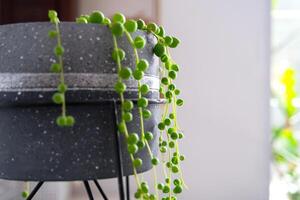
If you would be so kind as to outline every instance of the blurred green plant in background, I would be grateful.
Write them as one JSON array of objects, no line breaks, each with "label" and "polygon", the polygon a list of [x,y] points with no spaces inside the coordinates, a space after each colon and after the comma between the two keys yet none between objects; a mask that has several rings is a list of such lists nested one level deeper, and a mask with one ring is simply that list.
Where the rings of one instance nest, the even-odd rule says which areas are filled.
[{"label": "blurred green plant in background", "polygon": [[276,6],[278,2],[278,0],[272,0],[271,3],[272,8],[273,10]]},{"label": "blurred green plant in background", "polygon": [[297,131],[295,126],[294,119],[297,115],[299,110],[295,105],[296,100],[297,102],[296,81],[296,71],[292,68],[286,68],[283,72],[279,77],[277,81],[279,86],[273,93],[275,99],[278,107],[284,119],[284,124],[274,127],[273,128],[272,142],[273,144],[273,164],[275,171],[278,175],[281,180],[286,184],[288,189],[287,194],[290,200],[300,200],[300,173],[298,165],[299,159],[299,142],[296,136],[297,135]]}]

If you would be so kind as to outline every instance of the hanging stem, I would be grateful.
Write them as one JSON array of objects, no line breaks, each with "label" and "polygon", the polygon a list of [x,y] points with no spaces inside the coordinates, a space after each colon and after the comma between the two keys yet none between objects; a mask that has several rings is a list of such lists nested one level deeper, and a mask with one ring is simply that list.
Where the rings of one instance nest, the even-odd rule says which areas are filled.
[{"label": "hanging stem", "polygon": [[59,116],[56,120],[57,125],[64,127],[68,126],[69,127],[74,125],[75,121],[75,120],[73,116],[67,116],[66,111],[66,96],[65,94],[67,90],[67,86],[65,83],[63,61],[64,47],[63,49],[61,35],[59,24],[60,23],[56,12],[52,10],[51,9],[48,13],[49,18],[51,22],[55,25],[55,30],[50,30],[48,34],[50,38],[56,38],[57,40],[57,45],[54,50],[54,52],[58,60],[58,62],[52,64],[51,69],[52,72],[60,74],[59,79],[60,77],[60,82],[57,88],[57,92],[53,95],[52,100],[53,98],[54,103],[61,105],[61,109],[62,111],[61,116]]},{"label": "hanging stem", "polygon": [[[60,83],[65,84],[64,76],[63,59],[61,55],[58,56],[59,65],[61,66],[60,77]],[[55,23],[55,26],[57,34],[57,42],[58,46],[62,46],[61,36],[60,31],[59,24],[57,23]],[[62,116],[65,117],[66,117],[66,101],[64,100],[62,103]],[[65,92],[62,93],[64,98],[65,99]]]},{"label": "hanging stem", "polygon": [[[154,158],[152,151],[148,142],[145,138],[145,133],[143,117],[143,111],[141,107],[138,108],[139,112],[140,122],[141,133],[143,140],[144,141],[148,152],[152,161],[153,157]],[[125,32],[126,36],[132,47],[134,52],[136,65],[138,64],[140,60],[139,57],[137,50],[134,45],[134,41],[133,41],[132,37],[129,32],[125,30]],[[157,199],[159,198],[159,195],[157,187],[158,182],[157,179],[157,172],[156,167],[154,164],[153,167],[154,181],[155,187],[155,191]],[[140,90],[141,86],[141,82],[142,81],[138,80],[138,98],[142,98],[142,94]]]},{"label": "hanging stem", "polygon": [[[130,157],[132,162],[134,175],[138,189],[140,186],[140,182],[139,177],[138,177],[136,168],[133,163],[134,162],[134,158],[132,154],[130,154]],[[124,119],[122,119],[122,123],[126,124],[125,125],[125,135],[126,139],[127,139],[129,135],[128,132],[127,126]],[[118,46],[116,36],[113,35],[113,40],[114,48],[117,49],[118,49]],[[118,71],[122,70],[121,69],[121,64],[119,56],[117,56],[117,63]],[[122,92],[120,95],[121,102],[121,106],[124,102],[124,96]],[[121,108],[121,115],[123,114],[123,110]],[[119,76],[119,81],[121,81],[121,79]]]}]

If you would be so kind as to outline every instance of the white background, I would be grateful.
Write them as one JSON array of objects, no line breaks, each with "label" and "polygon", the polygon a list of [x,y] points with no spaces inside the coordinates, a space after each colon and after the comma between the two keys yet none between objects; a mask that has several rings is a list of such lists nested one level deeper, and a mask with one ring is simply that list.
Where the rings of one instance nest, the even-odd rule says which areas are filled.
[{"label": "white background", "polygon": [[182,67],[179,84],[183,89],[186,102],[184,109],[180,112],[182,124],[186,133],[184,148],[188,158],[185,167],[186,176],[191,189],[180,199],[193,200],[201,199],[206,200],[268,200],[269,167],[270,157],[269,133],[269,59],[270,55],[269,48],[270,35],[269,30],[269,0],[253,0],[249,1],[233,0],[222,1],[218,0],[189,0],[185,1],[175,0],[163,0],[162,21],[170,33],[175,33],[182,41],[182,45],[173,53]]}]

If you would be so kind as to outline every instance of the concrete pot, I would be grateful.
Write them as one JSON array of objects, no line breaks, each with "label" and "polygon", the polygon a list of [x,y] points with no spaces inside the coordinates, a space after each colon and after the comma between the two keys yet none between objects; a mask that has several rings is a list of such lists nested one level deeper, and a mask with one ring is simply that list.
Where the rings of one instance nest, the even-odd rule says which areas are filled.
[{"label": "concrete pot", "polygon": [[[49,73],[50,64],[56,60],[53,51],[56,41],[48,38],[48,30],[55,28],[49,23],[31,23],[15,24],[0,26],[0,165],[0,178],[12,180],[33,181],[65,181],[98,179],[116,177],[117,173],[114,131],[116,127],[114,120],[115,113],[114,102],[117,102],[118,115],[120,114],[118,94],[115,93],[113,88],[117,78],[116,65],[110,56],[113,49],[112,35],[107,27],[96,25],[82,25],[64,22],[60,24],[63,44],[65,50],[64,61],[65,77],[69,90],[66,94],[67,104],[67,112],[75,117],[77,123],[71,128],[59,128],[55,123],[56,118],[61,112],[60,107],[52,103],[51,97],[56,90],[59,78],[57,74]],[[155,155],[158,150],[158,141],[156,125],[160,118],[159,85],[159,62],[152,52],[155,41],[154,37],[143,32],[135,33],[146,38],[147,44],[145,48],[139,52],[140,57],[148,60],[150,65],[143,82],[150,84],[151,92],[147,95],[151,102],[149,108],[153,114],[151,119],[145,121],[145,130],[153,132],[155,137],[150,145]],[[135,69],[132,49],[125,37],[119,38],[119,46],[126,51],[126,59],[122,64]],[[132,175],[132,168],[123,135],[121,138],[121,144],[124,175]],[[126,98],[137,100],[137,82],[130,79],[127,83],[128,90],[125,94]],[[137,171],[142,172],[151,169],[151,161],[145,148],[138,154],[143,160],[143,167]],[[133,121],[129,123],[129,132],[140,132],[138,113],[137,108],[133,111],[134,117]]]}]

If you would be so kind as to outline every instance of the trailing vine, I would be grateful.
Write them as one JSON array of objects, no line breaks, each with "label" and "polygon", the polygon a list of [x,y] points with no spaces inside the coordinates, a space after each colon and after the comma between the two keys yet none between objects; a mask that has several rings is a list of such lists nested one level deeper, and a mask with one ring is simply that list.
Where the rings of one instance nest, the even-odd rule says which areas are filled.
[{"label": "trailing vine", "polygon": [[[142,20],[126,19],[124,15],[120,13],[116,13],[111,19],[105,17],[103,13],[99,11],[95,11],[88,15],[82,15],[76,19],[76,22],[85,24],[91,23],[108,26],[112,34],[113,47],[112,58],[115,62],[117,67],[118,77],[114,87],[115,91],[119,94],[121,113],[121,118],[118,127],[119,133],[123,134],[126,139],[128,152],[132,163],[133,172],[137,188],[135,195],[135,199],[154,200],[175,200],[185,185],[180,163],[184,160],[184,156],[179,149],[179,142],[184,136],[178,124],[177,113],[178,106],[182,106],[184,101],[177,97],[180,95],[180,91],[174,83],[179,71],[179,66],[172,58],[169,49],[177,47],[180,42],[176,37],[166,35],[163,27],[159,27],[154,23],[147,24]],[[162,98],[166,100],[166,104],[160,121],[157,125],[160,131],[159,140],[160,155],[158,157],[153,153],[149,143],[154,139],[153,133],[145,130],[144,121],[152,118],[152,112],[148,109],[149,101],[146,95],[150,90],[149,86],[142,81],[149,64],[147,60],[139,57],[138,51],[144,48],[146,44],[146,40],[140,35],[133,38],[133,33],[139,30],[152,34],[157,38],[157,42],[154,47],[153,52],[161,60],[162,66],[160,70],[161,76],[161,84],[159,92]],[[59,20],[55,11],[49,11],[49,17],[51,22],[55,25],[55,30],[49,31],[49,37],[57,39],[57,45],[54,50],[55,55],[57,56],[58,62],[51,65],[51,71],[60,74],[60,81],[57,92],[53,96],[54,103],[61,105],[62,113],[56,121],[59,126],[70,126],[74,125],[75,121],[73,117],[66,114],[66,107],[65,94],[67,90],[67,86],[64,79],[63,60],[63,56],[64,50],[62,46],[59,25]],[[136,154],[144,148],[147,150],[153,167],[154,183],[154,189],[150,189],[148,183],[137,173],[139,168],[143,165],[143,160]],[[118,46],[118,38],[125,36],[133,49],[135,61],[135,67],[133,71],[130,67],[123,66],[122,62],[126,57],[125,51]],[[124,94],[127,88],[125,82],[130,79],[136,80],[138,87],[138,97],[135,104],[134,100],[126,99]],[[140,134],[129,132],[128,125],[134,118],[132,111],[136,105],[139,115]],[[158,167],[161,162],[164,176],[163,180],[158,180],[157,173]]]},{"label": "trailing vine", "polygon": [[[133,41],[128,31],[133,32],[137,30],[137,25],[132,20],[127,22],[125,16],[117,12],[113,17],[112,23],[110,27],[113,35],[114,41],[115,51],[120,51],[117,46],[117,42],[116,37],[120,37],[125,33],[128,39],[134,50],[136,61],[136,68],[132,74],[130,68],[126,68],[122,67],[119,61],[117,61],[119,68],[119,79],[129,79],[131,73],[135,80],[137,80],[139,89],[138,93],[138,97],[137,104],[139,112],[141,132],[141,139],[136,133],[132,133],[129,137],[135,138],[127,140],[128,144],[128,151],[132,157],[139,151],[130,152],[130,145],[136,146],[138,150],[142,150],[146,145],[150,154],[153,158],[148,142],[145,138],[145,134],[143,118],[148,119],[151,117],[151,111],[146,109],[148,105],[148,99],[142,96],[141,84],[141,80],[144,76],[144,72],[147,68],[149,64],[146,60],[140,60],[136,49],[143,49],[145,45],[145,41],[140,35]],[[148,184],[145,182],[141,182],[143,183],[138,183],[138,189],[134,196],[138,199],[140,198],[147,199],[155,199],[155,196],[153,194],[149,194]],[[134,169],[142,166],[142,161],[140,158],[135,158],[133,162]],[[146,94],[149,90],[149,86],[145,84],[143,86],[143,94]],[[130,122],[126,120],[126,115],[122,114],[122,119],[126,122]],[[148,132],[148,139],[153,138],[152,133]],[[115,90],[120,93],[117,83]],[[133,120],[131,116],[130,121]],[[125,91],[120,92],[126,92]]]},{"label": "trailing vine", "polygon": [[51,67],[51,72],[55,73],[59,73],[60,77],[60,82],[57,88],[57,92],[53,95],[52,99],[54,103],[61,105],[62,112],[61,114],[56,120],[57,125],[64,127],[65,126],[73,126],[75,122],[75,120],[73,116],[69,115],[67,115],[66,110],[66,96],[65,94],[67,90],[67,86],[65,83],[64,72],[63,63],[63,59],[64,49],[62,45],[59,23],[60,22],[56,12],[52,10],[50,10],[48,14],[51,24],[52,22],[55,26],[55,30],[50,30],[49,33],[49,37],[52,38],[56,38],[57,40],[57,44],[54,49],[54,54],[56,55],[58,62],[52,64]]},{"label": "trailing vine", "polygon": [[135,32],[137,29],[137,23],[133,20],[127,20],[125,24],[125,33],[128,40],[133,48],[136,61],[136,68],[133,74],[134,78],[138,81],[138,101],[137,103],[139,112],[141,132],[142,139],[145,144],[153,166],[154,178],[155,190],[157,200],[159,196],[157,188],[157,174],[156,167],[159,163],[159,159],[153,155],[152,151],[150,147],[149,143],[153,138],[153,133],[149,132],[150,131],[145,132],[144,127],[144,119],[146,120],[151,117],[151,111],[147,109],[148,103],[148,99],[142,96],[145,95],[149,92],[149,86],[146,84],[142,84],[141,80],[144,73],[147,69],[149,65],[148,61],[144,59],[140,59],[138,53],[137,49],[143,49],[146,43],[143,37],[137,36],[134,40],[130,34],[130,32]]},{"label": "trailing vine", "polygon": [[[153,50],[154,54],[159,57],[163,65],[161,72],[161,85],[160,92],[162,97],[166,98],[168,103],[166,107],[160,123],[157,125],[161,132],[160,141],[160,152],[163,154],[167,154],[168,160],[164,164],[168,171],[168,175],[164,183],[159,184],[159,188],[164,193],[168,193],[166,199],[170,199],[174,198],[173,194],[178,194],[182,192],[183,186],[186,186],[184,181],[180,164],[185,158],[183,154],[180,153],[179,148],[179,140],[183,138],[184,136],[179,127],[177,119],[177,106],[183,106],[184,102],[182,99],[176,97],[180,95],[180,91],[173,82],[177,78],[177,74],[179,70],[179,66],[171,57],[169,48],[176,48],[180,42],[176,37],[166,36],[165,31],[163,27],[159,27],[154,23],[145,24],[143,20],[139,19],[138,22],[140,29],[150,32],[156,37],[158,41]],[[173,179],[178,173],[179,177]],[[171,190],[172,183],[173,181],[173,190]],[[171,108],[168,108],[170,104]]]}]

